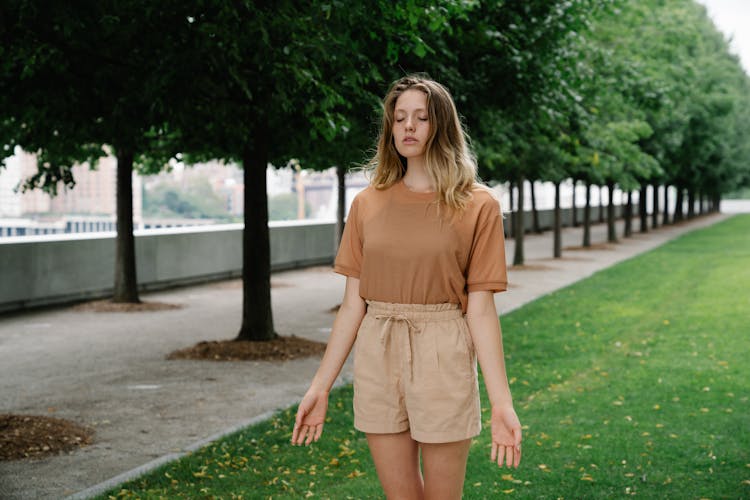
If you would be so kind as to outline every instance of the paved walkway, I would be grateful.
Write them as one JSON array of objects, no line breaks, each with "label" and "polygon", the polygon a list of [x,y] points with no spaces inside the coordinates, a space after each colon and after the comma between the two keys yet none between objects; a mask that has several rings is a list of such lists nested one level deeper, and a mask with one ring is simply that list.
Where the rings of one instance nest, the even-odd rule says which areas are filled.
[{"label": "paved walkway", "polygon": [[[165,354],[200,341],[233,338],[240,327],[241,283],[235,280],[144,294],[143,299],[183,304],[181,310],[135,313],[103,313],[77,312],[69,308],[56,308],[5,316],[0,319],[0,413],[41,414],[65,418],[96,428],[95,443],[74,453],[35,461],[0,462],[0,499],[48,499],[74,495],[82,498],[104,488],[101,483],[139,467],[146,469],[209,438],[299,401],[319,363],[319,358],[282,362],[233,362],[165,361]],[[622,260],[651,249],[686,232],[723,220],[725,216],[713,215],[676,226],[670,226],[622,240],[617,245],[599,245],[593,250],[565,250],[563,259],[552,260],[552,233],[525,237],[526,267],[509,271],[509,291],[495,296],[501,314]],[[274,316],[278,333],[326,341],[334,317],[329,310],[340,302],[345,278],[334,274],[329,267],[316,267],[272,275]],[[582,229],[565,229],[563,246],[580,246]],[[596,244],[606,241],[606,226],[594,226],[591,240]],[[347,363],[341,378],[348,381],[352,369]],[[513,240],[508,241],[508,258],[513,255]]]}]

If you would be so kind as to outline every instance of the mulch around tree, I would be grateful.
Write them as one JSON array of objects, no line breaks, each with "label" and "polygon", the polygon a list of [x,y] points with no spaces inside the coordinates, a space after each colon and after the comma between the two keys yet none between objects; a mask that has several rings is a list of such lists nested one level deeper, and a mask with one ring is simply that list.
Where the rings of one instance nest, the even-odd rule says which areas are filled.
[{"label": "mulch around tree", "polygon": [[219,361],[283,361],[313,356],[322,355],[326,347],[324,343],[293,336],[280,336],[275,339],[267,341],[247,341],[239,340],[203,341],[191,347],[178,350],[168,354],[166,358],[170,360],[181,359]]},{"label": "mulch around tree", "polygon": [[587,247],[583,246],[572,246],[564,247],[563,250],[577,251],[598,250],[613,250],[616,248],[613,244],[607,243],[595,243]]},{"label": "mulch around tree", "polygon": [[523,264],[521,265],[514,265],[509,267],[508,270],[513,271],[539,271],[553,270],[558,269],[552,266],[548,266],[543,264]]},{"label": "mulch around tree", "polygon": [[68,420],[44,416],[28,415],[0,414],[0,460],[16,460],[28,458],[41,458],[66,452],[71,452],[91,443],[94,432],[92,429],[82,426]]},{"label": "mulch around tree", "polygon": [[151,302],[153,301],[134,303],[115,303],[108,299],[98,300],[83,303],[73,306],[73,310],[81,312],[147,312],[180,309],[184,307],[179,304],[174,304],[159,302]]}]

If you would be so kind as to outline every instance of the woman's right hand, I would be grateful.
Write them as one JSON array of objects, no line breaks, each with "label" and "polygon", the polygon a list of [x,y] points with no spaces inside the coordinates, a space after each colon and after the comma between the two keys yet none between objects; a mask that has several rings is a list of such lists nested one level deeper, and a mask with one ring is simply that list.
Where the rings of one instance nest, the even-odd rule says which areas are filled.
[{"label": "woman's right hand", "polygon": [[308,445],[320,438],[322,432],[328,405],[328,393],[324,391],[318,391],[310,388],[305,395],[299,405],[296,417],[291,441],[293,445]]}]

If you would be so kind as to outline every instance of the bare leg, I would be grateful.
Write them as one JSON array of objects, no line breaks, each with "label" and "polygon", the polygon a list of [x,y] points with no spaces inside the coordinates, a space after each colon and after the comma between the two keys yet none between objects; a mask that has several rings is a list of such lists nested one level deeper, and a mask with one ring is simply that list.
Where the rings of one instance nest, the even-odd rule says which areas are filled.
[{"label": "bare leg", "polygon": [[424,472],[424,499],[429,500],[455,500],[461,498],[463,489],[467,461],[471,440],[467,439],[462,441],[434,444],[420,443],[422,454],[422,464]]},{"label": "bare leg", "polygon": [[419,467],[419,451],[417,442],[411,438],[409,431],[395,434],[367,434],[368,443],[376,468],[379,479],[387,499],[423,500],[423,481]]}]

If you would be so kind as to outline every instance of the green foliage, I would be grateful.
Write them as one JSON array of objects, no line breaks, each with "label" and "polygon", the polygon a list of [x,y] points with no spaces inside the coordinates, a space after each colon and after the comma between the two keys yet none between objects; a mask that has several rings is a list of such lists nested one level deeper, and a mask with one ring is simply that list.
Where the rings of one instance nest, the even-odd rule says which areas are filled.
[{"label": "green foliage", "polygon": [[158,9],[148,7],[147,2],[132,0],[124,2],[90,1],[75,4],[22,1],[5,2],[0,37],[2,48],[0,68],[0,139],[4,152],[11,153],[16,145],[38,154],[40,171],[25,182],[25,188],[40,188],[54,194],[60,181],[71,188],[74,184],[70,169],[74,163],[94,160],[108,153],[132,155],[145,166],[161,168],[177,151],[177,135],[166,126],[172,110],[166,104],[168,98],[189,75],[180,72],[184,67],[173,63],[173,54],[186,50],[179,36],[181,26],[187,23],[180,2],[162,2]]},{"label": "green foliage", "polygon": [[195,179],[185,186],[173,185],[164,183],[156,186],[151,189],[145,189],[143,195],[143,214],[151,217],[203,218],[219,220],[227,220],[231,219],[224,201],[213,190],[209,182],[205,179]]},{"label": "green foliage", "polygon": [[[298,219],[298,197],[296,193],[284,193],[269,198],[269,220],[294,220]],[[305,202],[305,217],[309,216],[311,212],[311,208],[309,203]]]}]

